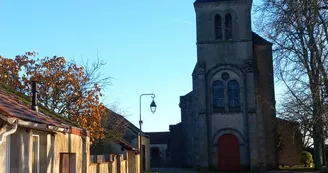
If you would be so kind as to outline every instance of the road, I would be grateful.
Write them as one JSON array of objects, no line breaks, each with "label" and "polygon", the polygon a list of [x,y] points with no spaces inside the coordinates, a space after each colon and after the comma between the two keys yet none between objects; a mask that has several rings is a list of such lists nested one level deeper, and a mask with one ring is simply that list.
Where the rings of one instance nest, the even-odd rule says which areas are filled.
[{"label": "road", "polygon": [[153,173],[154,172],[163,173],[200,173],[200,172],[193,170],[181,168],[152,168]]},{"label": "road", "polygon": [[[212,172],[208,171],[202,172],[190,169],[178,168],[152,168],[153,173],[154,172],[163,173],[218,173],[216,172]],[[270,171],[267,173],[319,173],[319,171],[301,171],[285,170],[278,170],[276,171]],[[241,172],[240,172],[238,173],[243,173]]]}]

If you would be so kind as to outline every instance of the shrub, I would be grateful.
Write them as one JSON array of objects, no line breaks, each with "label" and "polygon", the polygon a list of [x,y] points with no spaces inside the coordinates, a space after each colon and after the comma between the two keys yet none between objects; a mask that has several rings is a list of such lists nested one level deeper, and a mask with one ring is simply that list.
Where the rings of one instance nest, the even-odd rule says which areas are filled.
[{"label": "shrub", "polygon": [[311,153],[307,151],[304,151],[299,154],[299,158],[300,162],[305,166],[303,167],[311,167],[313,164],[313,160],[312,155]]}]

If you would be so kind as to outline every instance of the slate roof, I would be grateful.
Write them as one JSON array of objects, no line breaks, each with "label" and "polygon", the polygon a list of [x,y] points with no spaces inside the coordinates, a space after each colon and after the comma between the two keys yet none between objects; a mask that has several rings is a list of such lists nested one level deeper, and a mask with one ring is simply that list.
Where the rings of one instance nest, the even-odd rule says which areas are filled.
[{"label": "slate roof", "polygon": [[196,0],[195,3],[202,3],[215,2],[221,2],[219,1],[224,2],[229,2],[229,1],[233,2],[238,0]]},{"label": "slate roof", "polygon": [[[115,118],[113,119],[110,119],[110,121],[115,121],[114,119],[122,119],[127,125],[127,128],[132,131],[135,135],[138,135],[139,133],[139,128],[137,127],[123,116],[109,109],[107,110],[110,111],[112,118]],[[145,137],[150,137],[147,134],[143,133],[144,138]],[[136,138],[135,137],[134,135],[131,139]],[[127,138],[129,138],[129,135],[127,135]],[[126,139],[126,140],[130,140],[130,139]]]},{"label": "slate roof", "polygon": [[146,133],[150,138],[150,144],[168,144],[168,143],[170,136],[170,132],[148,132]]},{"label": "slate roof", "polygon": [[140,151],[136,148],[133,147],[135,146],[133,146],[127,141],[123,139],[119,139],[114,141],[116,142],[126,149],[129,150],[136,151]]},{"label": "slate roof", "polygon": [[107,110],[110,111],[111,115],[112,116],[117,119],[121,119],[126,123],[127,123],[128,128],[132,130],[137,133],[139,132],[139,128],[137,128],[134,124],[129,121],[123,116],[109,109]]},{"label": "slate roof", "polygon": [[272,43],[262,37],[254,32],[252,32],[253,45],[254,44],[272,44]]},{"label": "slate roof", "polygon": [[69,120],[54,113],[50,110],[46,108],[39,106],[39,113],[31,109],[31,105],[30,98],[23,94],[16,91],[8,86],[4,84],[0,83],[0,115],[10,118],[16,118],[18,119],[41,124],[49,125],[61,128],[67,128],[71,126],[79,127]]}]

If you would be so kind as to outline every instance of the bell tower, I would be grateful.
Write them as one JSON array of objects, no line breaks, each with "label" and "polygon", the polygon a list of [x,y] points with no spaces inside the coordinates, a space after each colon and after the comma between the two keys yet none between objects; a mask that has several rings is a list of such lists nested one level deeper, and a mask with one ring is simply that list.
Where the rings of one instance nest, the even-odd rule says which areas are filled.
[{"label": "bell tower", "polygon": [[196,15],[197,43],[198,61],[203,61],[206,65],[208,69],[219,63],[229,63],[242,65],[241,62],[244,63],[242,60],[253,58],[252,48],[251,14],[252,0],[196,0],[194,4]]}]

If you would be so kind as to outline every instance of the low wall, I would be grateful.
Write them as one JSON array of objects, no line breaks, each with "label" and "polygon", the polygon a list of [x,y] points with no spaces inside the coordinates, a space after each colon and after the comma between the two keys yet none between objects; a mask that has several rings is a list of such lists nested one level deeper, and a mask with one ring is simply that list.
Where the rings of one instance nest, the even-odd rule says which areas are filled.
[{"label": "low wall", "polygon": [[[124,160],[122,155],[107,155],[109,156],[97,155],[98,156],[93,155],[92,157],[91,155],[91,162],[94,162],[90,164],[88,169],[88,173],[127,173],[127,162],[128,161]],[[104,162],[104,160],[108,160],[108,162]]]},{"label": "low wall", "polygon": [[104,162],[102,163],[93,163],[89,165],[88,173],[117,173],[117,170],[113,168],[116,163],[110,162]]},{"label": "low wall", "polygon": [[126,160],[121,160],[120,163],[120,173],[127,173],[127,169]]},{"label": "low wall", "polygon": [[89,165],[88,170],[89,173],[97,173],[97,166],[98,164],[93,163]]},{"label": "low wall", "polygon": [[113,172],[111,168],[112,167],[112,163],[101,163],[96,166],[98,166],[97,169],[98,173],[112,173]]}]

